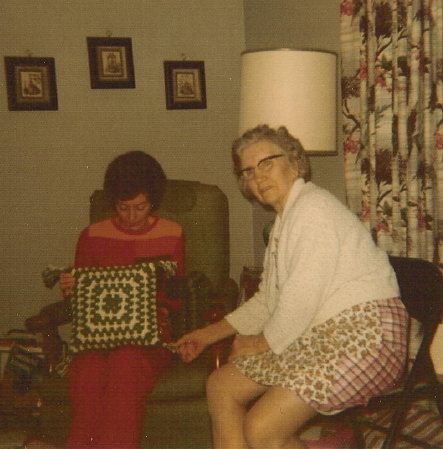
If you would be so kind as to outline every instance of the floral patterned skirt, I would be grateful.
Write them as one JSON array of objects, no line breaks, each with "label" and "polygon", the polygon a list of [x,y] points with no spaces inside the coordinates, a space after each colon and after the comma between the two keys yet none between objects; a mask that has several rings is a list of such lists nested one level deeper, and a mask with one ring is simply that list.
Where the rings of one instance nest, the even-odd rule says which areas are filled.
[{"label": "floral patterned skirt", "polygon": [[261,354],[240,356],[234,359],[233,363],[245,376],[262,385],[279,386],[292,390],[305,402],[322,414],[333,414],[353,406],[367,404],[370,398],[392,388],[403,372],[406,363],[408,328],[408,315],[399,297],[363,303],[343,311],[338,315],[310,329],[293,343],[282,353],[278,355],[270,351]]}]

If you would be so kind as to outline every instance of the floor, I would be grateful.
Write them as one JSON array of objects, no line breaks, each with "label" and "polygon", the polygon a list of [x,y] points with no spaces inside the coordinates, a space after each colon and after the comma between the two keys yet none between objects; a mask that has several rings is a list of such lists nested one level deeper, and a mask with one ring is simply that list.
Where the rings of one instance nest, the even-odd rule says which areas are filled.
[{"label": "floor", "polygon": [[319,416],[301,433],[300,437],[309,449],[358,449],[357,446],[352,429],[344,423],[341,417],[323,417]]},{"label": "floor", "polygon": [[[355,444],[352,432],[348,427],[343,425],[339,420],[332,418],[324,419],[320,418],[302,432],[302,438],[309,449],[358,449]],[[26,425],[21,424],[18,418],[0,414],[0,449],[62,449],[45,443],[38,438],[38,420],[33,423],[26,421]]]}]

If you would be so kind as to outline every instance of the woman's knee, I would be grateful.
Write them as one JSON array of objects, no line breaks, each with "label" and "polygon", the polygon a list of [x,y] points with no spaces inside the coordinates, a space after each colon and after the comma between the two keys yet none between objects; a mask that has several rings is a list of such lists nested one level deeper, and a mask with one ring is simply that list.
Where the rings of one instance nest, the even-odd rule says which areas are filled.
[{"label": "woman's knee", "polygon": [[223,407],[223,404],[227,404],[231,401],[241,401],[240,397],[243,393],[242,391],[238,391],[238,382],[236,381],[238,374],[233,366],[226,364],[212,372],[208,377],[206,383],[207,400],[210,407],[213,404]]},{"label": "woman's knee", "polygon": [[211,402],[215,398],[220,398],[221,393],[225,392],[223,386],[224,381],[219,369],[217,369],[211,373],[208,377],[206,381],[206,390],[208,402]]},{"label": "woman's knee", "polygon": [[270,447],[274,447],[272,443],[274,443],[273,439],[271,435],[272,432],[269,432],[262,420],[258,419],[254,416],[250,416],[250,414],[246,414],[244,422],[244,436],[249,448],[254,449],[266,449]]},{"label": "woman's knee", "polygon": [[288,434],[281,432],[276,432],[275,429],[270,428],[264,423],[259,420],[250,419],[247,414],[244,423],[244,437],[249,449],[264,449],[284,447],[288,441],[292,439],[296,430],[295,428],[293,433]]},{"label": "woman's knee", "polygon": [[251,449],[257,449],[287,447],[288,443],[293,447],[301,447],[295,434],[306,422],[315,416],[316,411],[306,404],[294,394],[282,388],[270,388],[268,392],[257,401],[248,411],[244,420],[244,431],[245,439]]},{"label": "woman's knee", "polygon": [[101,352],[92,351],[90,352],[86,352],[75,356],[69,368],[68,375],[71,380],[77,381],[80,385],[84,383],[92,384],[95,379],[99,380],[104,378],[106,374],[106,359]]},{"label": "woman's knee", "polygon": [[151,372],[151,361],[144,351],[143,347],[129,346],[124,346],[111,351],[108,357],[108,364],[110,373],[113,377],[118,378],[137,377],[142,373]]},{"label": "woman's knee", "polygon": [[109,365],[108,384],[108,389],[117,390],[124,392],[129,395],[138,394],[149,391],[153,388],[156,376],[154,366],[156,360],[152,360],[141,347],[130,346],[126,346],[116,349],[110,353],[108,361]]}]

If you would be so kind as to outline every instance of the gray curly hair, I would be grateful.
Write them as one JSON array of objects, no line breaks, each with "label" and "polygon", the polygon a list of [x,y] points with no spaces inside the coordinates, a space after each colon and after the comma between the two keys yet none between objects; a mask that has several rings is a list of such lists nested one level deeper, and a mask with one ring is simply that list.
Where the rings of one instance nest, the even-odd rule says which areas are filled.
[{"label": "gray curly hair", "polygon": [[288,157],[289,162],[297,169],[300,178],[309,181],[311,177],[311,170],[308,157],[300,141],[289,133],[286,127],[282,126],[276,129],[272,128],[265,124],[263,124],[247,131],[233,142],[232,147],[232,152],[233,168],[241,191],[246,198],[253,199],[253,197],[247,186],[245,179],[241,175],[241,155],[244,149],[253,144],[263,140],[268,141],[278,146]]}]

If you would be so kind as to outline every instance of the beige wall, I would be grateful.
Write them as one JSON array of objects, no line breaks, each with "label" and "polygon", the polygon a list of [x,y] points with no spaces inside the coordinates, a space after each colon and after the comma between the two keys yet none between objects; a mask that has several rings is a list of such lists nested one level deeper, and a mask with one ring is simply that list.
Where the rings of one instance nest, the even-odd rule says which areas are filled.
[{"label": "beige wall", "polygon": [[[0,48],[2,56],[25,56],[28,50],[35,56],[55,57],[59,105],[59,110],[49,112],[10,112],[7,107],[4,71],[0,71],[0,208],[2,212],[0,238],[0,334],[13,327],[22,327],[23,320],[44,305],[58,299],[58,291],[46,290],[39,275],[47,264],[63,265],[71,263],[78,233],[88,222],[87,208],[90,192],[101,185],[103,173],[108,162],[119,153],[134,149],[144,150],[158,158],[170,178],[195,180],[218,185],[228,196],[230,208],[232,275],[238,277],[242,264],[252,261],[251,209],[239,194],[231,175],[229,148],[237,129],[240,53],[244,48],[243,0],[75,0],[3,0],[0,18]],[[105,36],[108,29],[114,37],[132,37],[136,80],[136,89],[90,89],[86,36]],[[205,60],[208,106],[206,110],[170,111],[165,108],[163,60],[181,60],[184,53],[188,60]]]},{"label": "beige wall", "polygon": [[[23,320],[44,305],[58,299],[58,291],[46,290],[39,275],[47,264],[63,265],[71,262],[78,233],[88,223],[87,204],[91,191],[101,185],[103,173],[109,160],[121,152],[133,149],[145,150],[159,159],[169,177],[196,180],[217,185],[227,194],[230,205],[231,245],[231,274],[237,280],[242,265],[262,263],[261,227],[270,218],[258,208],[252,209],[239,194],[231,175],[229,152],[230,143],[237,132],[240,52],[246,49],[279,47],[316,48],[338,51],[339,1],[321,0],[298,1],[288,0],[88,0],[3,0],[0,18],[0,48],[2,56],[25,56],[29,50],[35,56],[55,57],[60,110],[52,112],[10,112],[7,108],[4,72],[0,70],[0,205],[2,212],[0,236],[0,296],[2,311],[0,318],[0,334],[13,327],[22,327]],[[105,36],[108,29],[114,37],[132,37],[137,89],[107,90],[90,90],[86,42],[86,36]],[[205,60],[208,106],[207,110],[166,111],[162,61],[182,59],[183,53],[189,60]],[[314,159],[314,180],[344,198],[341,156]]]}]

